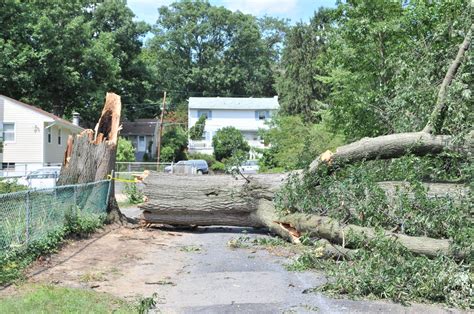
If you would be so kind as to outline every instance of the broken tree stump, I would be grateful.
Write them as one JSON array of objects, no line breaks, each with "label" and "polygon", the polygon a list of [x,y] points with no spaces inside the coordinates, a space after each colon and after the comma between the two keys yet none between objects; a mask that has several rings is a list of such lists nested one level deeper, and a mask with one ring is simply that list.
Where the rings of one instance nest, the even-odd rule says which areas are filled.
[{"label": "broken tree stump", "polygon": [[[105,180],[115,167],[118,136],[120,125],[121,103],[120,96],[113,93],[107,93],[104,107],[98,122],[94,130],[88,129],[75,136],[70,136],[68,140],[63,163],[57,185],[82,184],[96,181]],[[109,222],[119,222],[124,220],[124,216],[120,212],[114,194],[114,181],[112,181],[109,196],[107,213]]]}]

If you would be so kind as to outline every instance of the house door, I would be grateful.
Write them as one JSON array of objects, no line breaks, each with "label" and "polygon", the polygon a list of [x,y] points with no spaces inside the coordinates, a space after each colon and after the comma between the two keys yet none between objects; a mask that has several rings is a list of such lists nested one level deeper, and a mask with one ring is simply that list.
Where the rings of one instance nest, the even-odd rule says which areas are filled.
[{"label": "house door", "polygon": [[146,151],[146,145],[145,136],[139,136],[138,139],[138,151],[142,152]]}]

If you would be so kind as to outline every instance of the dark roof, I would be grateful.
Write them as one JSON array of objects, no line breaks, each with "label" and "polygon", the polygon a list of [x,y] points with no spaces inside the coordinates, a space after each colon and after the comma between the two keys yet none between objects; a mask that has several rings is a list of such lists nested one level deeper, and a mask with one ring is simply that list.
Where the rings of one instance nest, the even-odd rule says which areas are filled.
[{"label": "dark roof", "polygon": [[120,132],[121,135],[154,135],[155,131],[155,128],[157,124],[157,120],[155,119],[137,119],[134,121],[123,121],[122,124],[122,129]]},{"label": "dark roof", "polygon": [[0,94],[0,97],[6,98],[8,100],[16,104],[27,108],[40,114],[47,116],[60,123],[73,128],[82,129],[81,127],[74,124],[53,114],[43,110],[39,108],[19,101],[4,95]]}]

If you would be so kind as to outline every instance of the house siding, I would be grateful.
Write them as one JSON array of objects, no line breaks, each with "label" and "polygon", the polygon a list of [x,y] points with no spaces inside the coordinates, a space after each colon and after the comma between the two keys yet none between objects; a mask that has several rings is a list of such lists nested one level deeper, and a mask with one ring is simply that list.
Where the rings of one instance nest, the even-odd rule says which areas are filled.
[{"label": "house siding", "polygon": [[[48,126],[45,123],[44,127],[44,134],[43,138],[45,150],[44,157],[44,163],[62,163],[67,145],[68,136],[73,134],[70,130],[63,127],[54,124],[51,128],[51,143],[48,143],[48,129],[45,129]],[[58,135],[60,129],[61,131],[61,145],[58,144]]]},{"label": "house siding", "polygon": [[[252,130],[256,131],[260,128],[266,128],[265,120],[257,120],[255,116],[256,110],[231,110],[215,109],[210,111],[212,111],[212,115],[211,119],[206,119],[206,131],[216,131],[221,128],[228,126],[232,126],[240,130]],[[198,119],[198,109],[189,109],[189,127],[194,126]]]},{"label": "house siding", "polygon": [[[15,123],[15,140],[12,142],[4,142],[2,162],[19,163],[24,163],[43,162],[43,141],[44,123],[47,119],[42,115],[33,111],[15,104],[4,98],[3,103],[1,103],[3,114],[3,123],[11,122]],[[50,119],[51,123],[54,120]]]},{"label": "house siding", "polygon": [[[275,111],[276,110],[262,109],[247,109],[243,110],[231,109],[188,109],[188,123],[189,127],[194,126],[198,120],[199,112],[205,111],[207,110],[212,112],[211,117],[207,119],[203,135],[205,139],[198,141],[189,140],[189,151],[213,154],[212,139],[218,130],[224,127],[232,126],[241,131],[244,137],[248,142],[251,147],[264,148],[264,144],[258,139],[258,130],[268,128],[266,121],[268,121]],[[261,120],[258,119],[257,111],[266,111],[267,120]]]}]

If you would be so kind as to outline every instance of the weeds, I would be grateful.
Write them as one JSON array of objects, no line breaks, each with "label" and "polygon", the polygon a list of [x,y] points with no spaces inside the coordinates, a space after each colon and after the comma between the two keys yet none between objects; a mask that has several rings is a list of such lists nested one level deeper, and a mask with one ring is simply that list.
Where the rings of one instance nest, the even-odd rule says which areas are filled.
[{"label": "weeds", "polygon": [[150,297],[144,297],[138,300],[138,304],[137,309],[139,314],[143,314],[148,313],[149,310],[154,308],[156,305],[156,303],[157,293],[152,293],[154,294]]},{"label": "weeds", "polygon": [[185,246],[181,247],[180,251],[185,252],[199,252],[201,251],[201,247],[197,246],[192,246],[193,245],[189,246]]},{"label": "weeds", "polygon": [[227,242],[227,246],[233,249],[238,248],[248,248],[252,246],[274,247],[277,246],[285,246],[289,244],[282,239],[277,237],[260,237],[252,239],[250,236],[241,236],[232,239]]},{"label": "weeds", "polygon": [[126,183],[125,187],[124,192],[126,195],[130,204],[138,204],[142,203],[144,199],[144,195],[139,189],[136,183]]},{"label": "weeds", "polygon": [[105,216],[82,212],[78,209],[73,209],[64,216],[65,221],[63,227],[58,227],[48,233],[39,240],[32,241],[25,247],[20,247],[0,252],[0,284],[7,284],[18,279],[22,278],[24,269],[39,256],[49,254],[56,252],[61,243],[68,237],[81,237],[88,236],[103,224]]}]

